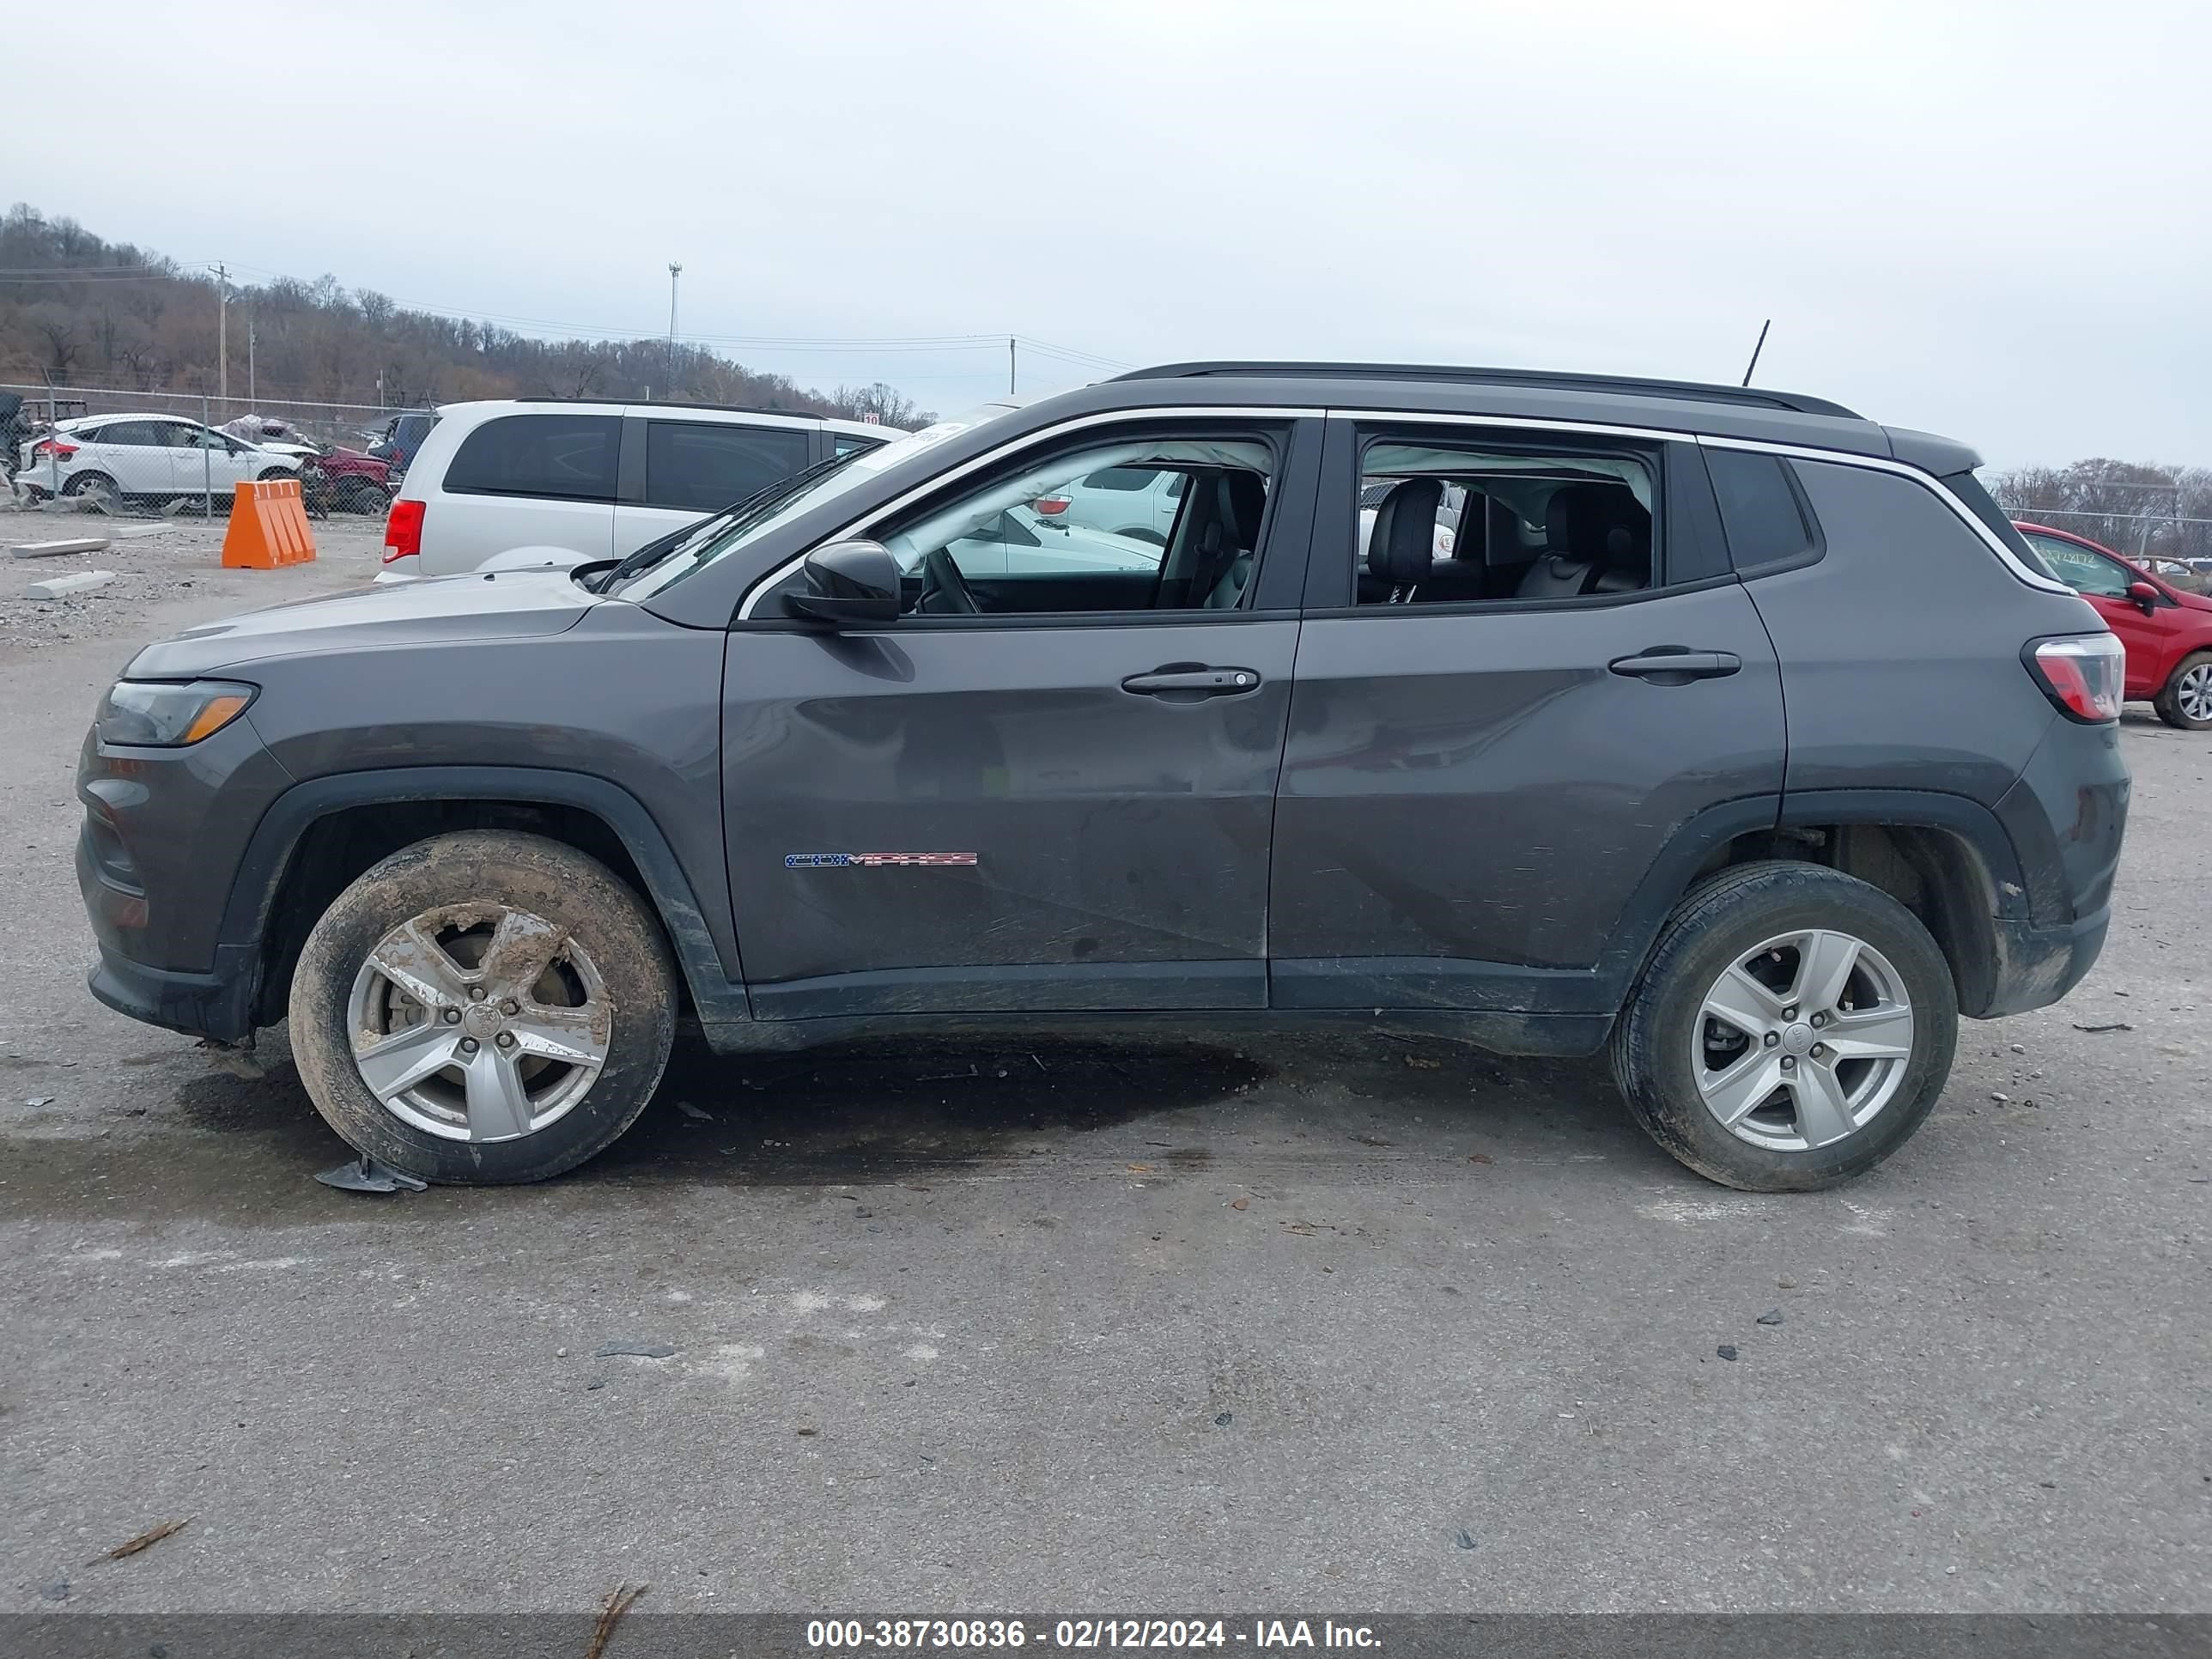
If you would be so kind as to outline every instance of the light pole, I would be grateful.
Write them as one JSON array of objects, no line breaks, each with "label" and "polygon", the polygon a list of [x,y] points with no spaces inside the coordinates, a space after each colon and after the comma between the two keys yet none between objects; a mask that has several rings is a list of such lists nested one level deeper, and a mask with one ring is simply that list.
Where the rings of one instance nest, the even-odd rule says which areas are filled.
[{"label": "light pole", "polygon": [[678,289],[682,266],[680,263],[672,261],[668,266],[671,281],[671,298],[667,345],[669,386],[672,394],[676,382],[675,355],[678,319]]}]

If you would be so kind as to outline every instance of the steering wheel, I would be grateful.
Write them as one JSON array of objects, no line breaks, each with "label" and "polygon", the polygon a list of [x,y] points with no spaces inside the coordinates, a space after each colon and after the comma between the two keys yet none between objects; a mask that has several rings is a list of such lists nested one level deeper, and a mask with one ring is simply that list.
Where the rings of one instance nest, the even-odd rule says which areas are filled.
[{"label": "steering wheel", "polygon": [[[922,561],[925,584],[916,605],[917,611],[926,614],[980,614],[981,608],[947,549],[939,548],[927,554]],[[933,606],[933,599],[942,601]]]}]

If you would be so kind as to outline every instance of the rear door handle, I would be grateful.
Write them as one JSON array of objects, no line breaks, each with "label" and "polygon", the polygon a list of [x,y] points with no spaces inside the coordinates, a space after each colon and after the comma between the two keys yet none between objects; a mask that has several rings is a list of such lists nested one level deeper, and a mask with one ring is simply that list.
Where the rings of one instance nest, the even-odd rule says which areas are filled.
[{"label": "rear door handle", "polygon": [[1243,695],[1255,690],[1262,683],[1260,674],[1248,668],[1189,664],[1170,664],[1149,673],[1133,676],[1121,682],[1122,690],[1132,694],[1154,696],[1173,702],[1191,702],[1215,696]]},{"label": "rear door handle", "polygon": [[1659,684],[1684,684],[1694,680],[1731,676],[1741,671],[1741,657],[1729,652],[1700,652],[1678,647],[1660,647],[1631,656],[1612,660],[1607,666],[1616,675],[1641,678]]}]

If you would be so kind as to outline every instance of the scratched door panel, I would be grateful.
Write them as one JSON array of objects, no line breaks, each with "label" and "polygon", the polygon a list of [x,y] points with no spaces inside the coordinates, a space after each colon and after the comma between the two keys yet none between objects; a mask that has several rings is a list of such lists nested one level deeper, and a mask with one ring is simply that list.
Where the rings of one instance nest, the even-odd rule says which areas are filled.
[{"label": "scratched door panel", "polygon": [[[1261,1006],[1269,830],[1288,708],[1296,622],[1259,620],[1097,627],[945,628],[907,623],[874,634],[763,631],[732,634],[726,656],[723,765],[729,867],[738,932],[756,1010],[763,1018],[856,1012]],[[1255,686],[1239,695],[1177,702],[1123,690],[1122,681],[1176,663],[1249,669]]]},{"label": "scratched door panel", "polygon": [[[1636,889],[1680,825],[1714,804],[1779,795],[1784,757],[1783,709],[1775,654],[1742,587],[1730,582],[1620,604],[1437,614],[1402,606],[1310,619],[1304,624],[1277,819],[1270,950],[1279,964],[1276,1000],[1309,1006],[1365,1006],[1397,983],[1396,1006],[1513,1006],[1526,979],[1480,972],[1485,964],[1577,970],[1595,964]],[[1666,684],[1609,672],[1609,662],[1667,645],[1736,654],[1742,668],[1726,677]]]}]

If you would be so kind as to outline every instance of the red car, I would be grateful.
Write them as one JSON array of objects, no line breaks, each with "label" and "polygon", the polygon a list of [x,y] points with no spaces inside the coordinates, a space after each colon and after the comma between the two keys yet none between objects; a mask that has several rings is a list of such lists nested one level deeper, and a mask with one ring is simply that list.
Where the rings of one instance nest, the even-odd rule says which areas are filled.
[{"label": "red car", "polygon": [[2130,700],[2149,700],[2166,724],[2191,730],[2212,729],[2212,599],[2179,590],[2102,545],[2068,532],[2016,520],[2016,526],[2057,575],[2086,598],[2124,643],[2126,658],[2124,696]]}]

